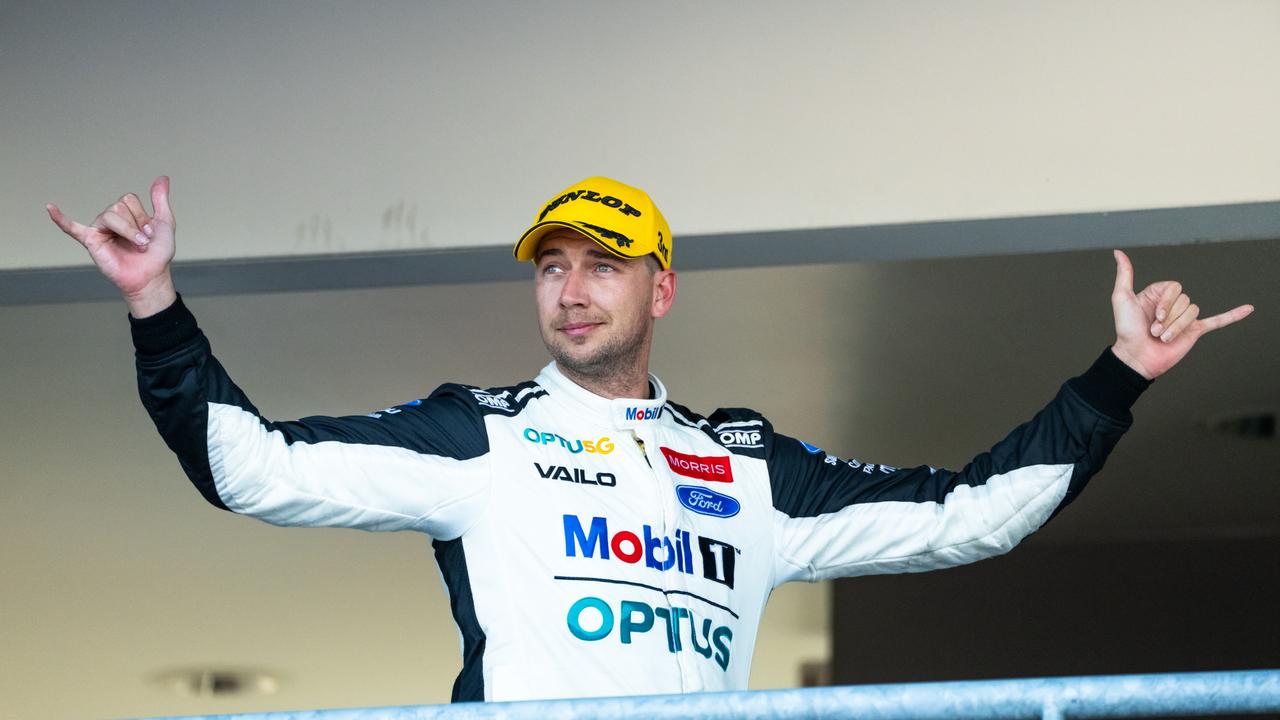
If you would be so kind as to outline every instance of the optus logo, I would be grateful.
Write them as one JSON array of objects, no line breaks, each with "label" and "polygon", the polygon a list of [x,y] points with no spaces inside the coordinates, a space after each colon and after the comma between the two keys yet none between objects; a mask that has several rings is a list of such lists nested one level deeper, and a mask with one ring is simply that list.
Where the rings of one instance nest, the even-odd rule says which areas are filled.
[{"label": "optus logo", "polygon": [[524,438],[531,443],[543,445],[559,445],[564,449],[574,454],[579,454],[584,452],[607,455],[614,451],[615,446],[610,437],[601,437],[595,440],[570,440],[554,433],[539,431],[533,428],[525,428],[523,432]]},{"label": "optus logo", "polygon": [[591,595],[580,599],[569,608],[566,619],[569,631],[580,640],[591,642],[607,639],[617,628],[620,644],[632,644],[635,636],[650,632],[659,619],[665,627],[660,632],[665,635],[668,652],[673,653],[690,650],[708,659],[713,659],[722,671],[726,671],[730,660],[730,643],[734,634],[729,626],[716,626],[710,618],[698,618],[690,609],[676,606],[655,607],[641,601],[621,600],[617,614],[605,600]]}]

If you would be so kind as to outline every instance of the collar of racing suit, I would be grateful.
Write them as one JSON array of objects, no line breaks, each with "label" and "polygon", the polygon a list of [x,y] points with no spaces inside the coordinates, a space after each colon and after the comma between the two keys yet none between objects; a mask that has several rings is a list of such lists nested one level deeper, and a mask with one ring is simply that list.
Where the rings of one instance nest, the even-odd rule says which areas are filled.
[{"label": "collar of racing suit", "polygon": [[578,385],[563,374],[553,361],[543,368],[535,381],[550,393],[552,397],[570,406],[577,414],[606,426],[618,429],[633,429],[645,424],[655,422],[659,417],[668,396],[665,387],[655,375],[648,374],[653,399],[635,399],[625,398],[609,399],[598,395]]}]

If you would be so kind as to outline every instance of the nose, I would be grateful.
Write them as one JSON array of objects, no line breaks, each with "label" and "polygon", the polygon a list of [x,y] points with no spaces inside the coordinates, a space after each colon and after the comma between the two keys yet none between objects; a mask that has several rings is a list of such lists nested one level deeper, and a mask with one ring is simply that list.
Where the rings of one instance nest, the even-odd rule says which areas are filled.
[{"label": "nose", "polygon": [[589,303],[589,296],[587,292],[586,279],[582,270],[578,268],[573,268],[567,272],[561,287],[559,302],[562,307],[586,307]]}]

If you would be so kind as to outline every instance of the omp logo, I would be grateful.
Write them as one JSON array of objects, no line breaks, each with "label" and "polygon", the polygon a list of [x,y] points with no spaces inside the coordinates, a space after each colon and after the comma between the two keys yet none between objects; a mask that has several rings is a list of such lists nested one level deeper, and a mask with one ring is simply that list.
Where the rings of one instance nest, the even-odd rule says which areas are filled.
[{"label": "omp logo", "polygon": [[523,430],[523,437],[529,442],[546,446],[558,444],[563,448],[574,454],[578,454],[583,452],[607,455],[614,451],[615,447],[610,437],[602,437],[596,440],[569,440],[555,433],[543,432],[528,427]]},{"label": "omp logo", "polygon": [[483,390],[474,388],[470,388],[469,390],[479,404],[488,407],[503,410],[512,410],[507,399],[510,394],[508,390],[496,395],[491,394]]},{"label": "omp logo", "polygon": [[732,517],[738,514],[741,508],[739,501],[734,498],[703,488],[679,484],[676,488],[677,497],[684,506],[696,513],[715,517],[726,518]]},{"label": "omp logo", "polygon": [[733,483],[733,479],[729,456],[701,456],[685,454],[666,447],[659,447],[673,472],[683,476],[713,482]]},{"label": "omp logo", "polygon": [[759,430],[726,430],[718,432],[721,443],[726,446],[739,447],[762,447],[761,441],[762,435]]},{"label": "omp logo", "polygon": [[673,653],[691,650],[704,658],[711,659],[725,672],[730,662],[730,643],[734,634],[730,627],[716,624],[709,618],[698,618],[689,608],[674,606],[652,606],[642,601],[622,600],[616,614],[608,602],[598,597],[588,596],[578,600],[568,610],[566,620],[568,628],[575,638],[589,642],[601,641],[611,636],[616,628],[620,644],[632,644],[636,636],[653,631],[656,621],[661,621],[662,627],[658,632],[665,636],[668,652]]},{"label": "omp logo", "polygon": [[613,487],[617,485],[617,480],[614,474],[606,472],[595,473],[593,478],[586,471],[580,468],[568,468],[564,466],[554,465],[543,466],[535,461],[534,465],[541,477],[545,479],[554,479],[578,484],[597,485],[607,487]]},{"label": "omp logo", "polygon": [[714,428],[715,433],[723,446],[728,447],[753,448],[762,448],[762,420],[747,420],[721,423]]},{"label": "omp logo", "polygon": [[[694,536],[688,531],[676,530],[672,537],[655,536],[650,525],[642,526],[642,536],[627,530],[621,530],[611,535],[605,517],[591,517],[589,528],[584,528],[577,515],[563,514],[565,552],[567,557],[597,558],[604,560],[616,559],[629,564],[638,564],[643,560],[646,567],[661,571],[674,571],[690,575],[700,574],[703,578],[734,588],[736,557],[741,551],[729,543],[706,537]],[[695,544],[698,554],[694,555]]]},{"label": "omp logo", "polygon": [[599,203],[605,206],[617,209],[624,215],[639,217],[643,214],[632,206],[613,196],[601,196],[597,191],[587,190],[578,190],[563,195],[548,203],[537,218],[540,223],[551,212],[562,205],[579,199]]},{"label": "omp logo", "polygon": [[625,419],[629,421],[639,420],[644,421],[657,419],[662,409],[658,406],[651,407],[628,407],[625,411]]}]

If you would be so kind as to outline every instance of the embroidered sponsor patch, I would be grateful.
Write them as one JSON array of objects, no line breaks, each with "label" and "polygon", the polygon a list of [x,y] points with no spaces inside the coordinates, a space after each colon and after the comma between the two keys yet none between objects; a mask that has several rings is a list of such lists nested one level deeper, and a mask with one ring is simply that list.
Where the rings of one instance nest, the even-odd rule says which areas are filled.
[{"label": "embroidered sponsor patch", "polygon": [[509,412],[513,410],[509,401],[510,391],[504,391],[498,394],[492,394],[481,389],[473,388],[469,388],[475,399],[480,405],[494,409],[507,411]]},{"label": "embroidered sponsor patch", "polygon": [[726,518],[732,517],[738,514],[741,508],[739,501],[729,496],[705,488],[685,485],[676,486],[677,497],[684,506],[696,513],[715,517]]},{"label": "embroidered sponsor patch", "polygon": [[666,447],[660,447],[661,451],[673,472],[683,476],[710,482],[718,482],[733,483],[733,478],[729,456],[699,456],[682,453]]}]

